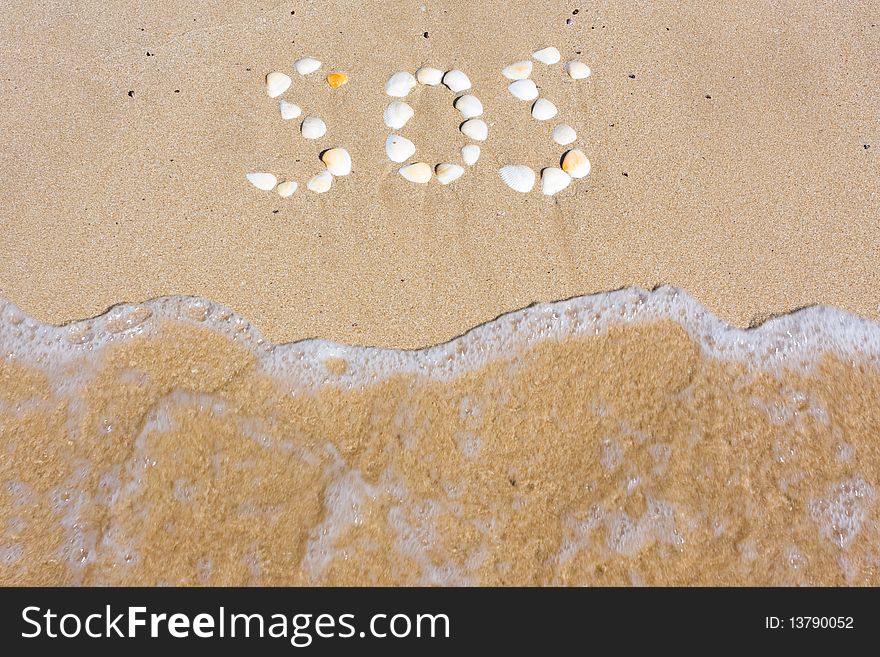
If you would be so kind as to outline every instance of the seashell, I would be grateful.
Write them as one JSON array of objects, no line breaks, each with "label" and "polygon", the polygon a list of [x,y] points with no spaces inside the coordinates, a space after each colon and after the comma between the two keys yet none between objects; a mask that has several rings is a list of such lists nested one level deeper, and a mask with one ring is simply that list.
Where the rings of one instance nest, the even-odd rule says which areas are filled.
[{"label": "seashell", "polygon": [[246,175],[247,180],[254,186],[259,189],[265,191],[270,191],[276,186],[277,182],[276,176],[267,172],[251,172]]},{"label": "seashell", "polygon": [[458,93],[471,88],[471,83],[467,75],[463,72],[457,69],[453,69],[445,73],[442,79],[443,84],[447,86],[453,93]]},{"label": "seashell", "polygon": [[331,174],[336,177],[345,176],[352,172],[352,161],[350,155],[346,149],[340,147],[336,147],[328,150],[322,154],[321,159]]},{"label": "seashell", "polygon": [[295,193],[298,188],[298,183],[295,181],[284,181],[286,182],[279,183],[276,190],[279,196],[283,198],[287,198],[291,196]]},{"label": "seashell", "polygon": [[393,74],[388,80],[385,85],[385,91],[387,95],[394,97],[404,97],[417,85],[416,80],[413,75],[407,72],[402,71]]},{"label": "seashell", "polygon": [[564,66],[566,73],[573,79],[577,80],[589,77],[591,73],[589,66],[577,60],[572,60],[567,62]]},{"label": "seashell", "polygon": [[561,59],[561,55],[558,49],[554,47],[548,47],[537,51],[532,54],[532,57],[536,60],[548,65],[557,64]]},{"label": "seashell", "polygon": [[387,106],[383,114],[384,122],[387,127],[394,129],[399,129],[403,127],[414,114],[412,107],[405,102],[401,101],[394,101]]},{"label": "seashell", "polygon": [[421,184],[425,184],[429,182],[432,176],[431,166],[423,162],[417,162],[403,167],[399,171],[400,175],[408,181]]},{"label": "seashell", "polygon": [[569,186],[572,180],[571,176],[560,168],[551,167],[543,169],[541,176],[541,190],[544,195],[552,196]]},{"label": "seashell", "polygon": [[562,161],[562,169],[573,178],[583,178],[590,172],[591,166],[590,161],[582,151],[578,149],[572,149],[565,154]]},{"label": "seashell", "polygon": [[528,101],[535,100],[539,95],[538,90],[534,82],[530,79],[523,79],[513,82],[508,86],[508,90],[512,95],[521,100]]},{"label": "seashell", "polygon": [[343,72],[332,72],[328,74],[326,80],[329,86],[333,89],[339,88],[344,85],[348,82],[348,75]]},{"label": "seashell", "polygon": [[329,170],[325,170],[309,179],[307,183],[307,189],[316,193],[325,193],[331,189],[333,182],[333,176]]},{"label": "seashell", "polygon": [[466,165],[473,166],[479,159],[481,151],[480,147],[475,144],[469,144],[461,148],[462,158]]},{"label": "seashell", "polygon": [[411,157],[416,151],[416,147],[414,143],[408,139],[399,135],[392,134],[387,137],[385,144],[385,150],[388,158],[394,162],[400,163],[405,161]]},{"label": "seashell", "polygon": [[294,63],[294,69],[301,75],[307,75],[316,71],[321,67],[321,62],[315,58],[309,57],[304,57],[296,60]]},{"label": "seashell", "polygon": [[450,163],[441,163],[436,166],[435,173],[438,180],[441,184],[446,185],[460,178],[464,173],[464,168],[459,165]]},{"label": "seashell", "polygon": [[289,120],[299,117],[302,113],[301,108],[297,105],[289,102],[285,100],[281,100],[280,103],[279,108],[282,119]]},{"label": "seashell", "polygon": [[475,117],[464,122],[460,127],[461,132],[466,136],[476,141],[484,141],[488,135],[488,125],[481,119]]},{"label": "seashell", "polygon": [[543,98],[538,98],[532,106],[531,114],[536,120],[543,121],[548,120],[556,116],[558,111],[555,105],[551,102]]},{"label": "seashell", "polygon": [[326,134],[327,128],[323,120],[318,117],[310,116],[304,119],[301,125],[301,134],[307,139],[318,139]]},{"label": "seashell", "polygon": [[552,130],[552,138],[558,145],[567,145],[572,143],[577,139],[577,135],[574,129],[567,124],[559,124]]},{"label": "seashell", "polygon": [[458,98],[454,103],[454,107],[459,110],[465,119],[468,119],[481,116],[483,113],[483,106],[477,97],[470,95],[465,95]]},{"label": "seashell", "polygon": [[533,67],[531,60],[523,60],[509,65],[502,70],[502,74],[507,78],[511,80],[519,80],[527,78],[531,75]]},{"label": "seashell", "polygon": [[529,167],[522,165],[508,165],[501,168],[499,172],[501,179],[507,186],[516,191],[523,193],[527,193],[531,191],[534,186],[536,177],[534,171]]},{"label": "seashell", "polygon": [[267,94],[272,98],[277,97],[284,93],[290,86],[292,82],[291,78],[283,72],[276,71],[269,73],[266,77]]},{"label": "seashell", "polygon": [[423,66],[418,69],[415,76],[418,83],[423,85],[434,86],[440,85],[444,74],[442,70],[433,67]]}]

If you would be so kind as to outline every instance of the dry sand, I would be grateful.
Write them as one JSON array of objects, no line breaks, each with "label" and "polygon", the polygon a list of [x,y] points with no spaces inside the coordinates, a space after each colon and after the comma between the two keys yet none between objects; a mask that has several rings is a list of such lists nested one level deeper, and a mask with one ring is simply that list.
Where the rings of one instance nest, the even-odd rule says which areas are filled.
[{"label": "dry sand", "polygon": [[[10,2],[0,29],[2,172],[0,179],[0,294],[42,320],[58,323],[101,313],[111,304],[170,294],[197,294],[235,308],[277,342],[315,335],[356,344],[415,346],[443,341],[503,312],[529,304],[625,286],[668,283],[683,287],[723,318],[741,324],[818,301],[876,317],[878,312],[880,90],[879,3],[728,3],[436,2],[364,2],[112,2]],[[485,106],[491,134],[477,167],[452,186],[418,188],[401,180],[383,154],[382,83],[392,71],[424,64],[465,69]],[[578,85],[538,68],[535,77],[577,132],[594,166],[590,177],[553,199],[517,196],[501,184],[497,166],[518,160],[544,167],[557,154],[546,134],[506,92],[499,68],[544,45],[556,45],[567,59],[579,51],[595,74]],[[254,168],[289,169],[301,181],[318,170],[317,147],[300,139],[264,93],[263,77],[305,53],[351,74],[350,84],[331,92],[316,78],[298,79],[285,97],[323,115],[331,129],[321,148],[343,143],[355,156],[355,172],[323,197],[301,192],[287,201],[249,188],[243,175]],[[415,118],[405,130],[431,162],[451,158],[461,144],[447,93],[418,94]]]}]

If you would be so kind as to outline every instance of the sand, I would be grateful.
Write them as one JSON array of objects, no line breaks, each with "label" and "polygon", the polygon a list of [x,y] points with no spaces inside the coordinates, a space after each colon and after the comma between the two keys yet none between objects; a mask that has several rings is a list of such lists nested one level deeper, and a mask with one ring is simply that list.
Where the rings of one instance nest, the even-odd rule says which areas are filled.
[{"label": "sand", "polygon": [[[111,2],[11,3],[0,31],[1,134],[0,237],[0,584],[758,584],[879,585],[880,333],[877,287],[880,82],[877,3],[636,4],[407,2],[141,3]],[[383,85],[390,73],[426,64],[465,69],[485,106],[490,135],[478,165],[449,187],[411,185],[384,156]],[[549,44],[591,65],[593,76],[577,83],[536,64],[535,80],[578,134],[594,170],[554,198],[516,195],[499,181],[497,167],[513,162],[547,167],[562,151],[505,89],[501,67]],[[266,72],[286,69],[305,54],[351,76],[339,90],[297,75],[286,98],[328,122],[327,139],[306,143],[264,92]],[[412,95],[416,116],[403,131],[428,163],[454,159],[462,142],[449,92],[437,88]],[[319,170],[318,151],[344,145],[354,158],[354,171],[322,196],[301,190],[288,200],[250,187],[244,174],[267,169],[304,181]],[[492,318],[531,304],[637,285],[650,289],[664,283],[685,291],[629,289]],[[324,341],[279,345],[314,336],[346,344],[412,348],[445,342],[486,321],[480,328],[437,348],[414,351],[360,349]],[[817,307],[738,332],[713,317],[745,327],[806,305],[823,303],[870,318]]]},{"label": "sand", "polygon": [[[669,319],[637,319],[663,299],[635,292],[604,306],[552,306],[491,324],[434,354],[391,356],[396,368],[355,386],[350,377],[380,371],[385,356],[312,344],[273,348],[220,310],[180,303],[181,317],[144,307],[39,341],[0,360],[0,584],[357,585],[878,585],[878,513],[880,398],[880,326],[862,328],[872,352],[817,350],[814,336],[832,336],[842,317],[813,316],[752,335],[751,344],[772,355],[789,336],[778,366],[756,357],[744,362],[716,348],[744,343],[740,334],[694,333],[704,311],[671,299]],[[15,324],[9,308],[0,310],[0,346],[15,330],[28,334],[28,319]],[[540,337],[540,326],[568,327],[557,336]],[[429,365],[423,369],[405,366],[417,359]]]},{"label": "sand", "polygon": [[[172,294],[196,294],[233,307],[277,342],[316,336],[350,343],[413,347],[444,341],[483,321],[525,305],[633,285],[673,284],[687,290],[721,317],[742,326],[807,304],[824,303],[878,317],[878,170],[880,90],[878,3],[714,3],[513,3],[417,2],[130,2],[115,0],[66,8],[39,2],[11,2],[0,30],[2,170],[0,181],[0,294],[41,320],[58,323],[99,314],[112,304]],[[465,69],[486,109],[491,134],[479,164],[453,185],[418,188],[401,180],[383,154],[382,85],[391,72],[424,64]],[[506,92],[500,67],[548,44],[591,65],[594,76],[577,85],[537,67],[535,77],[579,134],[593,165],[591,176],[552,199],[518,196],[503,186],[495,171],[510,160],[545,166],[559,153],[547,137],[552,126],[538,126]],[[305,53],[351,75],[349,84],[332,92],[316,79],[297,79],[285,98],[317,110],[331,128],[322,147],[345,144],[355,159],[355,172],[329,193],[281,199],[249,188],[243,174],[264,166],[291,171],[302,182],[319,169],[316,147],[299,139],[264,93],[263,78],[270,69],[291,70],[293,60]],[[416,118],[404,130],[431,162],[451,158],[461,144],[447,95],[419,95]]]}]

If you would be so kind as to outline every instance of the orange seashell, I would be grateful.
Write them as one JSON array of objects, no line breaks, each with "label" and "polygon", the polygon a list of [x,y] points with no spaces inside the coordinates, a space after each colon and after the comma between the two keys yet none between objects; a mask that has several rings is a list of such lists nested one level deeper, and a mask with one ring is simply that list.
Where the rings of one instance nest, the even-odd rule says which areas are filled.
[{"label": "orange seashell", "polygon": [[343,72],[332,72],[326,76],[327,82],[330,87],[335,89],[342,86],[348,82],[348,75]]}]

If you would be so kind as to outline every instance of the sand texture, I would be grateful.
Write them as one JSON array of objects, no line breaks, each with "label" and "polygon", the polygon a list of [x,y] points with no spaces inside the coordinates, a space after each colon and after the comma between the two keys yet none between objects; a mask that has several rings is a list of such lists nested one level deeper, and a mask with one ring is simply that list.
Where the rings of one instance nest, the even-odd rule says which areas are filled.
[{"label": "sand texture", "polygon": [[[315,336],[357,344],[415,347],[444,341],[498,315],[525,305],[633,285],[675,284],[691,293],[721,317],[741,325],[818,301],[876,318],[878,307],[880,91],[879,3],[727,3],[429,2],[383,2],[137,2],[114,0],[62,6],[38,1],[9,3],[0,31],[3,148],[0,152],[0,294],[43,321],[58,323],[99,314],[114,303],[174,294],[196,294],[233,307],[277,342]],[[394,70],[413,70],[423,63],[465,69],[485,107],[490,136],[478,165],[450,187],[417,187],[402,180],[384,154],[383,83]],[[594,167],[590,176],[552,199],[514,194],[497,178],[497,167],[515,160],[546,167],[560,151],[547,138],[552,125],[539,125],[507,94],[500,68],[548,44],[591,65],[593,76],[577,84],[537,64],[534,78],[579,134]],[[330,131],[318,145],[303,141],[264,92],[264,76],[306,53],[350,74],[350,83],[332,91],[315,78],[297,78],[285,97],[324,117]],[[301,193],[287,200],[253,190],[243,178],[247,171],[269,167],[288,171],[301,182],[319,170],[318,149],[345,144],[355,160],[355,172],[325,195]],[[412,97],[417,113],[405,132],[430,162],[452,157],[461,144],[455,109],[427,92]]]},{"label": "sand texture", "polygon": [[[673,290],[651,295],[635,290],[614,296],[543,307],[505,317],[442,347],[422,352],[371,351],[318,342],[276,347],[230,312],[190,298],[119,310],[95,322],[48,330],[11,307],[0,309],[0,344],[11,352],[0,363],[0,584],[477,584],[492,585],[703,584],[880,585],[877,491],[880,487],[880,326],[828,311],[808,311],[746,333],[729,330]],[[15,348],[15,336],[28,341],[29,349]],[[747,363],[736,355],[752,349]]]},{"label": "sand texture", "polygon": [[[880,585],[880,422],[879,225],[880,3],[371,2],[79,2],[73,5],[15,0],[0,25],[0,135],[0,584],[425,584],[544,585],[649,584]],[[425,65],[465,70],[483,104],[489,135],[478,163],[450,186],[409,184],[385,156],[384,83],[392,73]],[[550,166],[564,151],[548,139],[556,120],[539,125],[508,92],[500,68],[550,45],[593,68],[584,81],[537,63],[532,78],[576,130],[593,172],[553,197],[515,194],[498,178],[501,165]],[[418,144],[418,160],[456,162],[463,141],[448,90],[419,88],[407,98],[417,113],[401,133]],[[265,75],[276,69],[294,77],[285,98],[327,122],[326,137],[306,142],[266,93]],[[318,153],[335,145],[350,151],[354,169],[321,196],[304,190],[306,179],[323,169]],[[257,190],[244,177],[252,171],[272,171],[301,183],[292,198]],[[320,75],[298,76],[291,63],[306,54],[324,61]],[[323,75],[346,71],[349,82],[331,91]]]}]

